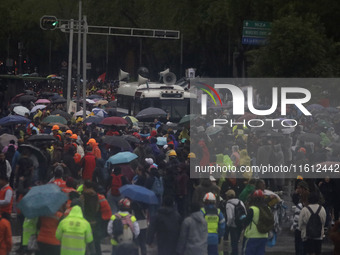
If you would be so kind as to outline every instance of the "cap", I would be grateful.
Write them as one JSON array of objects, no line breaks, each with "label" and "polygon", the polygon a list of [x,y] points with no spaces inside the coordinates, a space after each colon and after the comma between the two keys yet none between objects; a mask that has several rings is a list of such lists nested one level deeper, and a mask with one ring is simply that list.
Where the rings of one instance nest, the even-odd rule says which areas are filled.
[{"label": "cap", "polygon": [[263,197],[264,195],[263,191],[259,189],[257,191],[256,189],[252,195],[254,197]]},{"label": "cap", "polygon": [[59,126],[57,125],[53,125],[52,130],[59,130]]},{"label": "cap", "polygon": [[195,153],[191,152],[188,154],[188,158],[196,158],[196,157]]},{"label": "cap", "polygon": [[72,135],[73,134],[72,130],[68,130],[64,133]]},{"label": "cap", "polygon": [[129,209],[131,204],[131,202],[128,198],[124,198],[118,201],[120,202],[118,204],[120,208],[122,208]]},{"label": "cap", "polygon": [[211,192],[207,193],[206,193],[203,199],[203,202],[209,201],[213,202],[216,201],[216,197],[215,194],[214,194]]},{"label": "cap", "polygon": [[225,193],[226,197],[232,198],[236,196],[236,194],[234,190],[232,189],[230,189]]},{"label": "cap", "polygon": [[77,134],[72,134],[70,138],[73,139],[77,140],[78,137]]},{"label": "cap", "polygon": [[298,175],[297,178],[297,180],[303,180],[303,177],[300,175]]},{"label": "cap", "polygon": [[150,165],[152,165],[154,162],[152,158],[145,158],[145,162],[149,164]]},{"label": "cap", "polygon": [[93,138],[92,138],[88,140],[87,144],[92,144],[97,143],[95,139]]},{"label": "cap", "polygon": [[215,176],[210,175],[209,178],[211,182],[212,180],[212,182],[217,180],[213,177]]},{"label": "cap", "polygon": [[169,156],[177,156],[177,154],[175,150],[170,150],[169,153],[168,157]]}]

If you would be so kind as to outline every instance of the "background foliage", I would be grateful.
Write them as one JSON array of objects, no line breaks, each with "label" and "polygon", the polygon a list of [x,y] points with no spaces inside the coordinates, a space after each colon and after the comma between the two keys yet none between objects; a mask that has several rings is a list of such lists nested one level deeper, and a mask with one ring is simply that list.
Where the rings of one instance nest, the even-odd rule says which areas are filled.
[{"label": "background foliage", "polygon": [[[95,25],[181,30],[183,42],[183,65],[181,65],[181,40],[143,39],[122,37],[88,36],[88,61],[93,65],[88,75],[93,78],[106,71],[110,79],[116,79],[119,67],[135,75],[139,66],[146,66],[150,71],[151,77],[156,78],[158,72],[168,67],[179,76],[184,74],[184,68],[196,67],[198,75],[214,77],[250,76],[257,77],[339,77],[340,57],[340,31],[338,27],[340,20],[340,2],[335,0],[284,1],[276,0],[176,0],[171,1],[161,0],[130,0],[126,1],[112,0],[83,0],[83,14],[87,16],[88,24]],[[28,62],[24,65],[24,70],[33,72],[35,66],[40,74],[61,73],[61,62],[68,59],[68,35],[58,31],[42,31],[39,26],[40,17],[46,14],[54,15],[62,19],[78,19],[78,0],[13,0],[0,2],[0,59],[3,63],[0,69],[2,74],[8,71],[5,67],[6,58],[18,59],[18,42],[24,42],[23,58]],[[273,21],[272,33],[266,46],[241,45],[243,20]],[[74,39],[74,60],[76,60],[77,35]],[[109,62],[106,66],[106,50],[108,45]],[[51,52],[51,61],[48,60]]]}]

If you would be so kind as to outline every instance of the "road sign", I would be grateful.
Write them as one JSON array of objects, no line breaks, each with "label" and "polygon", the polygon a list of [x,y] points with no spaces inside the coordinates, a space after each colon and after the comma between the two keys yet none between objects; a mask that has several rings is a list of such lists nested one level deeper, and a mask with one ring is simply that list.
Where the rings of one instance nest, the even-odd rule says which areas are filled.
[{"label": "road sign", "polygon": [[267,39],[265,38],[248,37],[244,37],[243,35],[242,40],[242,44],[251,45],[265,45]]},{"label": "road sign", "polygon": [[266,42],[266,40],[271,33],[271,22],[259,21],[254,21],[246,20],[243,22],[242,43],[242,44],[253,45],[264,45]]},{"label": "road sign", "polygon": [[261,28],[262,28],[266,29],[264,28],[270,29],[271,27],[271,22],[258,21],[254,21],[246,20],[243,23],[243,27]]}]

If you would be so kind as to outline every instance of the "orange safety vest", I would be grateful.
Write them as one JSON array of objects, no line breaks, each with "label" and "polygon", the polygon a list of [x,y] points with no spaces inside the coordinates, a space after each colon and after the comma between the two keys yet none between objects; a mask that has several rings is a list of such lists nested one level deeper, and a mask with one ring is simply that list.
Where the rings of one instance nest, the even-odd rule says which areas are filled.
[{"label": "orange safety vest", "polygon": [[104,195],[98,194],[99,203],[100,203],[101,218],[104,220],[108,220],[110,219],[112,215],[110,206],[107,200]]},{"label": "orange safety vest", "polygon": [[13,201],[13,189],[8,185],[7,185],[2,188],[1,187],[0,194],[0,200],[4,200],[5,198],[6,193],[8,190],[12,190],[12,195],[10,203],[6,205],[0,206],[0,213],[6,213],[10,214],[12,213]]},{"label": "orange safety vest", "polygon": [[37,238],[37,241],[47,244],[54,245],[60,245],[60,241],[55,237],[56,232],[60,219],[63,215],[61,212],[56,212],[53,216],[45,217],[47,216],[41,217],[40,218],[40,225],[39,234]]},{"label": "orange safety vest", "polygon": [[62,191],[66,193],[68,193],[73,192],[71,191],[77,192],[74,188],[65,186],[66,187],[62,188]]},{"label": "orange safety vest", "polygon": [[61,188],[61,189],[66,188],[66,182],[62,179],[56,179],[52,182],[55,184]]}]

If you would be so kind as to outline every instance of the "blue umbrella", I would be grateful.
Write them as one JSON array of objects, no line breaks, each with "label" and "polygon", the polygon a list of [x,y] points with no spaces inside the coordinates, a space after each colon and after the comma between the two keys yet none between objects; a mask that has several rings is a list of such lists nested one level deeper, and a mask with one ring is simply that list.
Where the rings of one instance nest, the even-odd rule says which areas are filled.
[{"label": "blue umbrella", "polygon": [[4,117],[0,119],[0,125],[3,126],[7,126],[17,124],[25,124],[30,122],[30,120],[24,117],[16,115],[11,115]]},{"label": "blue umbrella", "polygon": [[163,146],[167,144],[167,138],[165,137],[157,137],[157,141],[156,144],[160,146]]},{"label": "blue umbrella", "polygon": [[134,185],[128,184],[127,185],[123,185],[123,186],[119,188],[120,194],[131,199],[132,200],[145,203],[148,204],[158,204],[158,199],[153,191],[150,190],[144,187],[138,185]]},{"label": "blue umbrella", "polygon": [[137,158],[139,157],[135,154],[130,152],[124,151],[126,152],[120,152],[112,156],[107,160],[106,164],[109,163],[111,163],[113,165],[117,164],[121,164],[128,163]]},{"label": "blue umbrella", "polygon": [[36,186],[31,189],[23,198],[19,203],[18,207],[22,212],[26,218],[33,218],[42,216],[46,216],[53,215],[68,199],[66,193],[62,192],[58,186],[54,184],[45,184],[47,185]]}]

